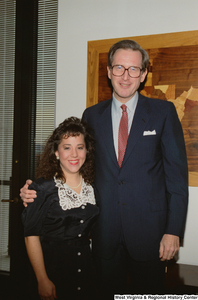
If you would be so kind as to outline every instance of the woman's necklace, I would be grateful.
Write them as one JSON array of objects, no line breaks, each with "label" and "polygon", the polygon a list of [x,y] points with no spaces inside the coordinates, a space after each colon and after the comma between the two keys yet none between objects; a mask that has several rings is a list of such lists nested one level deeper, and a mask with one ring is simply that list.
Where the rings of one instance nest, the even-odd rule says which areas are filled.
[{"label": "woman's necklace", "polygon": [[68,185],[70,188],[75,189],[79,187],[80,187],[80,186],[82,182],[82,176],[80,179],[80,183],[76,186],[72,186]]}]

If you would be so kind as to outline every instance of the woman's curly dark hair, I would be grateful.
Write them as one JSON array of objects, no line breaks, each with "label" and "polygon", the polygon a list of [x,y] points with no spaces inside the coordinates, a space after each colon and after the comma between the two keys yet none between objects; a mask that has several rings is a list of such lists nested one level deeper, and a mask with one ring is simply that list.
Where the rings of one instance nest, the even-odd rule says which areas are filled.
[{"label": "woman's curly dark hair", "polygon": [[59,179],[66,183],[66,179],[60,165],[60,161],[56,157],[55,153],[58,149],[58,146],[61,142],[63,138],[67,138],[71,136],[79,136],[81,133],[84,137],[85,143],[87,151],[86,159],[84,164],[80,168],[79,172],[82,176],[85,182],[90,184],[93,183],[94,177],[94,149],[95,151],[94,143],[95,145],[94,139],[91,133],[91,129],[88,126],[85,121],[75,117],[71,117],[66,119],[54,130],[52,134],[47,141],[43,152],[40,158],[39,164],[36,170],[36,178],[43,177],[46,179],[51,179],[55,176]]}]

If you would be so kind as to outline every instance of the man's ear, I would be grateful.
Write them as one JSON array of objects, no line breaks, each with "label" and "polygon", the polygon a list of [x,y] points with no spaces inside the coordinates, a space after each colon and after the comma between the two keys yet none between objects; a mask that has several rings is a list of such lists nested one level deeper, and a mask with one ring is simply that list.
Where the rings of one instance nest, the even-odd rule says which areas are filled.
[{"label": "man's ear", "polygon": [[111,80],[111,75],[112,77],[111,70],[109,67],[110,66],[107,66],[107,74],[109,79]]},{"label": "man's ear", "polygon": [[145,82],[144,81],[148,72],[147,68],[140,76],[141,76],[141,82]]}]

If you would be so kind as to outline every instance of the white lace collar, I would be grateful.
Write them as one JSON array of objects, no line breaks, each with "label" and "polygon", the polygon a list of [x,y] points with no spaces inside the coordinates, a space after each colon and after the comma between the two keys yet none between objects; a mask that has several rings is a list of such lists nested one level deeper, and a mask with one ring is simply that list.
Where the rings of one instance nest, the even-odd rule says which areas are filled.
[{"label": "white lace collar", "polygon": [[82,186],[80,194],[77,193],[73,190],[65,183],[64,183],[59,179],[54,178],[55,184],[58,189],[59,203],[62,209],[65,210],[69,210],[73,208],[77,208],[88,203],[95,205],[96,203],[94,193],[92,186],[86,183],[82,179]]}]

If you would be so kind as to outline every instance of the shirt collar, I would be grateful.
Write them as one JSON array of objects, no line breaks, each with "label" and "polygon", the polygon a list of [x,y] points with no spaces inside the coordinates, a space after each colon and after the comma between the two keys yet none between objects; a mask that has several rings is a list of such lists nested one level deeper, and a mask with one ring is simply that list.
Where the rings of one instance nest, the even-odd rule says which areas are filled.
[{"label": "shirt collar", "polygon": [[[134,96],[124,104],[128,107],[126,108],[130,111],[128,112],[133,111],[134,111],[138,101],[138,92],[136,92]],[[115,98],[114,93],[112,97],[113,99],[113,100],[112,104],[116,112],[120,112],[120,108],[122,104],[122,103]]]}]

